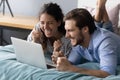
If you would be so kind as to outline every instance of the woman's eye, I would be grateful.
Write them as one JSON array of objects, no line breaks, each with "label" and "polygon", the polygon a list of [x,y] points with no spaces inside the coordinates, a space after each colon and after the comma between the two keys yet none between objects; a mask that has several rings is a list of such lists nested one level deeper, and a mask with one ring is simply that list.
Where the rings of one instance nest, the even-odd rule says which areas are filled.
[{"label": "woman's eye", "polygon": [[40,22],[40,24],[44,24],[44,22]]}]

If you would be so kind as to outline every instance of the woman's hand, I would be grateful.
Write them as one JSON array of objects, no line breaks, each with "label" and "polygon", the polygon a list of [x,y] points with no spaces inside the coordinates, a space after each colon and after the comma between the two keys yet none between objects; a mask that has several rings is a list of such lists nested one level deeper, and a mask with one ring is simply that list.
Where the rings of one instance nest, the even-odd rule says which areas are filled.
[{"label": "woman's hand", "polygon": [[60,51],[61,45],[62,47],[62,42],[60,40],[56,40],[53,44],[53,46],[54,50],[52,51]]},{"label": "woman's hand", "polygon": [[63,57],[64,55],[64,54],[61,50],[60,52],[61,45],[62,47],[62,42],[60,40],[56,40],[53,45],[54,50],[53,51],[53,55],[51,56],[52,58],[53,63],[56,64],[58,56],[59,57]]},{"label": "woman's hand", "polygon": [[34,42],[39,43],[43,43],[43,42],[45,38],[45,37],[42,31],[40,31],[33,29],[32,34],[33,43]]},{"label": "woman's hand", "polygon": [[64,57],[64,53],[61,51],[53,51],[53,55],[51,56],[52,58],[53,63],[56,64],[57,62],[58,57]]},{"label": "woman's hand", "polygon": [[40,36],[41,35],[40,32],[36,31],[38,30],[33,29],[32,34],[33,43],[34,42],[39,42]]}]

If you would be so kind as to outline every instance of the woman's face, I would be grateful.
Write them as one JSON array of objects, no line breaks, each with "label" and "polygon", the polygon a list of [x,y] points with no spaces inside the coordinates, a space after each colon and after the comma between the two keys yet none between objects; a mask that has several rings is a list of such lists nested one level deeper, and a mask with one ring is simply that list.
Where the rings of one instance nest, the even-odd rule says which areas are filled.
[{"label": "woman's face", "polygon": [[53,37],[57,34],[58,30],[58,26],[60,26],[60,21],[57,22],[54,17],[46,13],[42,13],[44,14],[41,14],[40,19],[40,27],[44,33],[46,37],[50,37],[48,38]]}]

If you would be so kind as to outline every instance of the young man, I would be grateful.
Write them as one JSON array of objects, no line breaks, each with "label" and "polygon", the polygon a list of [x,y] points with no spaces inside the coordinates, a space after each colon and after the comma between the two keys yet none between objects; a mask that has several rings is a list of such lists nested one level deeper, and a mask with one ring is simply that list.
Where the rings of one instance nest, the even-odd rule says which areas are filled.
[{"label": "young man", "polygon": [[[119,59],[120,53],[120,45],[119,40],[120,42],[120,37],[113,33],[109,31],[95,26],[94,21],[94,20],[88,11],[84,9],[75,9],[71,11],[65,16],[65,21],[66,37],[70,39],[73,46],[72,50],[68,58],[68,59],[65,57],[59,57],[57,60],[57,69],[63,71],[67,71],[78,72],[89,75],[100,77],[105,77],[111,74],[115,74],[116,68],[118,63],[119,65],[120,61],[120,57]],[[82,63],[83,59],[85,61],[96,62],[100,63],[100,70],[94,70],[79,68],[71,64],[78,64]]]},{"label": "young man", "polygon": [[[66,37],[70,39],[73,47],[71,52],[68,58],[68,59],[65,57],[58,57],[56,61],[55,60],[53,57],[53,61],[55,61],[55,62],[57,66],[55,67],[59,70],[64,71],[68,71],[77,72],[89,75],[100,77],[105,77],[109,75],[117,73],[116,72],[116,71],[117,64],[120,64],[120,50],[119,46],[120,46],[119,40],[120,42],[120,37],[113,33],[104,29],[100,28],[102,26],[96,26],[95,27],[94,20],[88,11],[84,9],[75,9],[71,11],[65,16],[65,21]],[[100,70],[96,70],[84,69],[79,67],[79,68],[74,65],[76,65],[85,62],[96,62],[100,63]],[[100,18],[101,20],[102,18],[103,22],[106,20],[108,21],[108,18],[98,17],[94,17],[98,22]],[[52,53],[57,54],[64,54],[60,51],[58,51],[56,50]],[[98,3],[104,4],[106,0],[99,0],[97,1],[102,1]],[[108,25],[104,25],[104,27],[107,27],[112,24],[106,24]],[[57,44],[56,46],[54,46],[56,49]],[[99,8],[98,12],[100,10]],[[99,15],[99,12],[98,13]],[[105,14],[106,16],[106,13]]]}]

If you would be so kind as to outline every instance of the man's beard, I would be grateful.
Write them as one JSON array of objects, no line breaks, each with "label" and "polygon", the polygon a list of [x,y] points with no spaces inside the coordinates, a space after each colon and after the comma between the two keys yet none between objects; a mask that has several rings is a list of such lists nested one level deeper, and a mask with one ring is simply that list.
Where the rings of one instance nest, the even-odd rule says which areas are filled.
[{"label": "man's beard", "polygon": [[84,44],[84,37],[81,31],[79,35],[80,37],[79,39],[78,37],[77,44],[82,45]]}]

